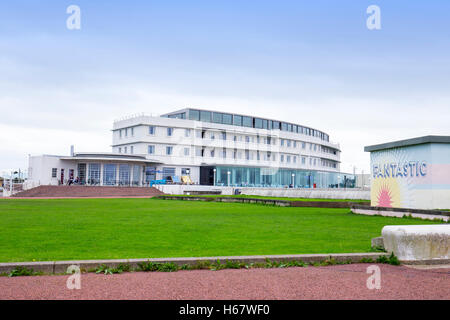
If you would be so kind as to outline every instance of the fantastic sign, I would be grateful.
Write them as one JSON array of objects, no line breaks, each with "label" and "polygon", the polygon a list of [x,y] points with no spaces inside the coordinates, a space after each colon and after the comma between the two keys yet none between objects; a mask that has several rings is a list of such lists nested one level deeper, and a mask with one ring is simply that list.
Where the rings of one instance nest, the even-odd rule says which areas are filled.
[{"label": "fantastic sign", "polygon": [[424,161],[408,161],[410,162],[398,163],[389,163],[381,165],[377,164],[373,164],[372,177],[375,179],[380,178],[384,178],[415,177],[426,176],[427,172],[427,163]]}]

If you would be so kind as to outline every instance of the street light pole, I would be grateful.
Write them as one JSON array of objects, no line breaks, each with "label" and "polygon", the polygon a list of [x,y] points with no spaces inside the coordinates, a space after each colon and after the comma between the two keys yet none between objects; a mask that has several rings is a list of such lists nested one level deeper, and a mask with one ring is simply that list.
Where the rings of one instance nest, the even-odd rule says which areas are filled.
[{"label": "street light pole", "polygon": [[214,168],[213,171],[213,185],[216,186],[216,168]]}]

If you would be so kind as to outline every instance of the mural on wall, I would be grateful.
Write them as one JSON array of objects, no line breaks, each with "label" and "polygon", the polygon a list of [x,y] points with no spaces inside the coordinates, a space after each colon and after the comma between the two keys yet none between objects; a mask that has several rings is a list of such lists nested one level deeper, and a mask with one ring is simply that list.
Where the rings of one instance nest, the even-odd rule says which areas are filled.
[{"label": "mural on wall", "polygon": [[415,146],[387,149],[371,153],[371,205],[383,207],[400,207],[407,208],[416,207],[417,198],[415,195],[418,186],[426,185],[427,184],[431,185],[431,158],[430,145],[419,145]]}]

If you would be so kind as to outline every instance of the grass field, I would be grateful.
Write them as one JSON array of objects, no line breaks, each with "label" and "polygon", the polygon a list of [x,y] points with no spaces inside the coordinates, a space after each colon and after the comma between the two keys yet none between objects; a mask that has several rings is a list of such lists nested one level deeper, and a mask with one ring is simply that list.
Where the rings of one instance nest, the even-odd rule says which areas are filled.
[{"label": "grass field", "polygon": [[370,200],[356,199],[335,199],[313,198],[304,198],[282,197],[266,196],[250,195],[169,195],[172,196],[180,196],[187,197],[185,196],[195,197],[224,197],[241,198],[245,198],[268,199],[280,200],[295,201],[303,201],[324,202],[343,202],[366,203],[370,203]]},{"label": "grass field", "polygon": [[336,209],[277,207],[251,204],[179,201],[148,199],[75,199],[53,200],[0,200],[0,262],[40,261],[51,260],[141,258],[234,255],[325,253],[367,252],[371,250],[370,239],[379,235],[383,226],[391,224],[422,224],[435,222],[409,219],[364,216],[351,214],[349,209]]}]

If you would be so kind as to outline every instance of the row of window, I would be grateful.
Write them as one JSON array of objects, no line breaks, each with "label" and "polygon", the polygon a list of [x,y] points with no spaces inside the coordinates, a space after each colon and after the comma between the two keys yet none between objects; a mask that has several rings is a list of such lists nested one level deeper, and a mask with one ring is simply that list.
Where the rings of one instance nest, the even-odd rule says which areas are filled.
[{"label": "row of window", "polygon": [[[232,114],[223,113],[200,110],[189,109],[189,114],[188,119],[193,120],[239,126],[263,129],[272,130],[280,130],[313,136],[329,142],[329,136],[323,132],[313,129],[293,124],[277,121]],[[186,119],[186,113],[180,113],[177,115],[171,115],[167,117]]]},{"label": "row of window", "polygon": [[[248,136],[241,136],[233,135],[233,141],[244,141],[244,139],[246,143],[258,143],[271,144],[276,142],[272,137]],[[291,144],[295,149],[297,146],[297,141],[295,140],[284,139],[280,139],[280,145],[283,146],[291,147]],[[336,154],[336,150],[326,147],[322,147],[322,151],[329,153]],[[156,131],[156,126],[149,126],[148,131],[150,135],[155,135]],[[206,138],[206,129],[201,131],[197,131],[197,137]],[[227,133],[224,131],[220,133],[220,138],[223,140],[227,140]],[[310,144],[310,150],[318,151],[316,150],[321,147],[315,144]],[[166,128],[167,132],[167,136],[172,136],[174,128]],[[210,137],[211,141],[216,139],[216,132],[210,132]],[[184,129],[185,133],[185,137],[190,137],[191,129]],[[301,143],[302,149],[306,149],[306,142],[298,142]]]},{"label": "row of window", "polygon": [[[276,155],[270,152],[264,152],[256,151],[256,160],[276,161]],[[292,158],[292,163],[297,163],[297,156],[280,154],[280,162],[290,163]],[[236,149],[232,150],[232,159],[242,159],[243,152]],[[322,166],[332,167],[336,168],[336,162],[326,160],[322,160]],[[207,156],[206,148],[198,149],[196,151],[196,156],[203,157]],[[253,154],[248,150],[244,150],[244,156],[246,160],[253,160]],[[155,145],[148,145],[148,154],[153,155],[155,154]],[[173,146],[166,146],[166,155],[173,155]],[[318,159],[314,158],[310,158],[309,164],[314,166],[318,165]],[[223,148],[219,156],[222,158],[227,158],[227,149]],[[190,156],[190,148],[183,148],[183,156]],[[214,158],[216,155],[216,150],[212,148],[209,152],[209,157]],[[306,157],[301,157],[302,164],[306,164]]]},{"label": "row of window", "polygon": [[130,133],[130,136],[134,136],[134,127],[129,127],[131,128],[127,128],[121,129],[119,131],[119,136],[120,138],[124,137],[128,137]]},{"label": "row of window", "polygon": [[124,146],[122,150],[122,147],[119,147],[118,150],[119,153],[122,153],[123,150],[123,153],[127,154],[128,152],[128,150],[131,151],[128,153],[132,154],[134,154],[134,146],[129,146],[129,149],[128,148],[128,146]]}]

